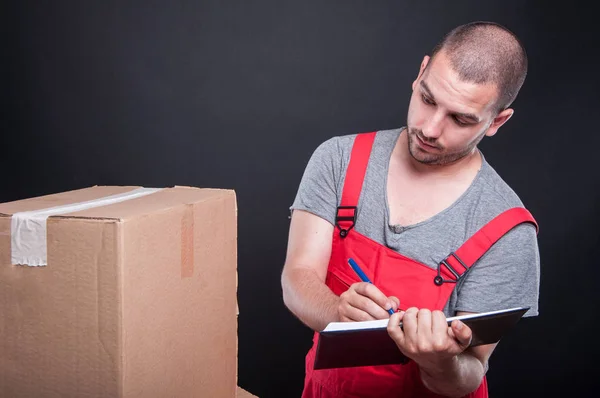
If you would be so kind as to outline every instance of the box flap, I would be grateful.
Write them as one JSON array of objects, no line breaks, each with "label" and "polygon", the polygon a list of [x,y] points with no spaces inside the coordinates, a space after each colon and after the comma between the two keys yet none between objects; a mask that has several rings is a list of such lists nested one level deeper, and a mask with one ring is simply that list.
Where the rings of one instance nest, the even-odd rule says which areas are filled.
[{"label": "box flap", "polygon": [[3,203],[0,203],[0,216],[9,216],[19,212],[31,211],[72,204],[88,201],[104,197],[127,192],[140,188],[139,186],[95,186],[86,188],[64,192],[20,200]]},{"label": "box flap", "polygon": [[[166,188],[146,196],[139,197],[108,205],[91,208],[84,210],[50,216],[54,218],[76,218],[109,219],[123,220],[170,209],[185,204],[198,203],[222,195],[226,196],[235,195],[234,190],[224,189],[200,188],[175,186],[171,188]],[[10,202],[0,204],[0,216],[11,216],[15,213],[45,209],[60,206],[70,205],[98,199],[109,196],[133,191],[142,187],[136,186],[96,186],[82,189]]]},{"label": "box flap", "polygon": [[201,188],[172,187],[163,189],[150,195],[137,198],[106,206],[87,209],[82,211],[64,214],[59,217],[66,217],[112,219],[126,220],[149,214],[166,211],[185,204],[199,203],[210,199],[214,199],[220,196],[227,197],[235,195],[233,190]]}]

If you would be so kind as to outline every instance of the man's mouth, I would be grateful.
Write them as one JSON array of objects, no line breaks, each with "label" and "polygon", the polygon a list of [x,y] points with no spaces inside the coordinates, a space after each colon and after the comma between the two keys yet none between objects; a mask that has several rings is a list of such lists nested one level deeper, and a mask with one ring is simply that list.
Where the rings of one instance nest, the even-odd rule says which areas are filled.
[{"label": "man's mouth", "polygon": [[439,150],[440,148],[434,145],[430,144],[429,144],[422,139],[417,133],[416,136],[416,137],[420,145],[426,149],[430,149]]}]

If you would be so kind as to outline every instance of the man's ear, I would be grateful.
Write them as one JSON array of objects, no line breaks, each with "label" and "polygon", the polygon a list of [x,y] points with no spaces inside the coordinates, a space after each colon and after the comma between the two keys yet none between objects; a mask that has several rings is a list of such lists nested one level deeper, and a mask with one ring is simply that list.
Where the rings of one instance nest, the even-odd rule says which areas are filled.
[{"label": "man's ear", "polygon": [[430,58],[428,55],[425,55],[422,61],[420,68],[419,73],[417,77],[412,84],[412,90],[414,90],[416,86],[417,82],[422,76],[429,62]]},{"label": "man's ear", "polygon": [[511,118],[514,113],[514,109],[508,108],[499,113],[493,120],[485,134],[486,136],[490,137],[496,134],[497,130],[505,123]]}]

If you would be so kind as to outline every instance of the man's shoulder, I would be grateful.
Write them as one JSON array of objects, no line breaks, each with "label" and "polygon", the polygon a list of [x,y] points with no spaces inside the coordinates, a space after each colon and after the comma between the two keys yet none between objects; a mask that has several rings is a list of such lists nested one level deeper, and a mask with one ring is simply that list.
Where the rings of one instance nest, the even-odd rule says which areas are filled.
[{"label": "man's shoulder", "polygon": [[368,131],[364,131],[352,133],[336,135],[326,139],[319,144],[315,151],[318,152],[334,154],[340,156],[349,155],[352,149],[354,143],[357,136],[372,133],[376,133],[376,142],[391,142],[397,138],[398,134],[402,131],[403,127],[399,128]]},{"label": "man's shoulder", "polygon": [[[492,166],[488,163],[484,159],[480,173],[467,195],[459,203],[457,210],[462,216],[466,216],[468,221],[465,225],[467,234],[471,234],[488,223],[497,216],[510,209],[515,208],[527,208],[516,192],[499,174]],[[453,212],[452,216],[456,217],[457,213]]]},{"label": "man's shoulder", "polygon": [[483,159],[483,162],[480,179],[480,183],[483,187],[482,194],[490,199],[492,203],[495,202],[501,207],[524,207],[524,205],[516,191],[503,179],[493,166]]},{"label": "man's shoulder", "polygon": [[318,150],[341,153],[345,151],[351,147],[358,133],[354,133],[352,134],[345,134],[332,136],[321,142],[318,146],[316,150]]}]

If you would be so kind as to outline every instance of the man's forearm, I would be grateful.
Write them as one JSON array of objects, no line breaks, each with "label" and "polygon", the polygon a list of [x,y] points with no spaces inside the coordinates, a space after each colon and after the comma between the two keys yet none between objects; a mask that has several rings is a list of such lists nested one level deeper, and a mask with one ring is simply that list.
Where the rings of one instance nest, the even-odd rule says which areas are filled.
[{"label": "man's forearm", "polygon": [[284,270],[282,277],[283,297],[285,305],[304,323],[309,327],[316,331],[320,331],[324,329],[328,323],[339,320],[338,315],[338,310],[339,298],[320,280],[315,271],[308,269],[297,268],[293,269]]},{"label": "man's forearm", "polygon": [[481,383],[485,372],[484,366],[479,359],[465,351],[461,354],[449,360],[447,364],[441,366],[435,369],[420,368],[422,381],[426,387],[435,393],[451,397],[461,397],[477,389]]}]

